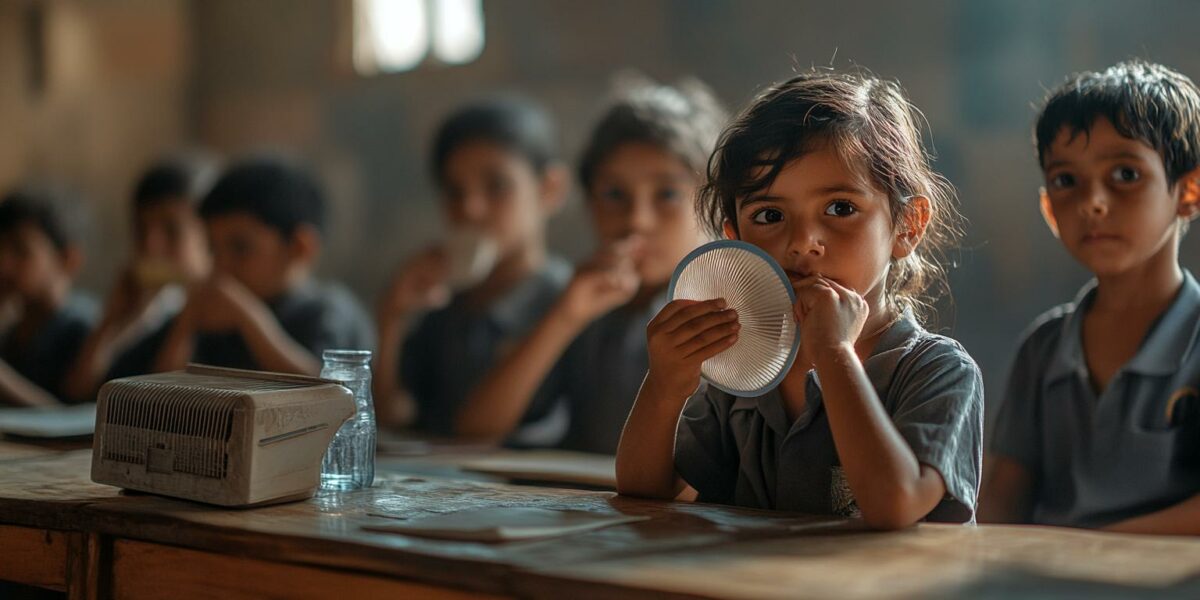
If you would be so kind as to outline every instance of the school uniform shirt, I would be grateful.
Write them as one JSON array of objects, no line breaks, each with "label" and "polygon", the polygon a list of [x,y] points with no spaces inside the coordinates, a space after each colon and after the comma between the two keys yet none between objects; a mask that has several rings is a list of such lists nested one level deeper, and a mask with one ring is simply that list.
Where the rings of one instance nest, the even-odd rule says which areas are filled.
[{"label": "school uniform shirt", "polygon": [[1000,407],[991,446],[993,452],[1022,464],[1034,478],[1033,523],[1093,528],[1167,508],[1200,492],[1200,352],[1196,352],[1200,319],[1200,288],[1191,273],[1185,271],[1183,284],[1170,305],[1149,330],[1135,355],[1118,370],[1100,394],[1092,388],[1082,344],[1082,319],[1095,298],[1096,282],[1087,283],[1073,303],[1056,307],[1036,320],[1020,347],[1010,375],[1004,403]]},{"label": "school uniform shirt", "polygon": [[6,334],[0,342],[0,357],[25,378],[65,402],[72,402],[63,392],[63,385],[67,375],[98,317],[98,306],[94,299],[81,293],[72,292],[61,307],[41,328],[27,345],[19,346]]},{"label": "school uniform shirt", "polygon": [[[320,361],[325,349],[349,349],[374,350],[374,328],[366,313],[351,293],[341,285],[310,280],[295,287],[279,297],[267,302],[267,306],[284,331]],[[261,370],[240,335],[236,333],[200,333],[196,337],[192,361],[217,366]]]},{"label": "school uniform shirt", "polygon": [[[416,428],[423,432],[447,436],[454,435],[455,415],[474,387],[479,384],[504,353],[512,349],[540,320],[560,296],[573,273],[571,266],[562,259],[550,258],[541,269],[532,274],[484,309],[469,306],[463,294],[455,296],[447,306],[426,315],[404,342],[400,368],[401,380],[418,405]],[[520,424],[508,441],[511,446],[551,446],[562,438],[566,422],[565,412],[549,389],[538,389]]]},{"label": "school uniform shirt", "polygon": [[[759,397],[739,398],[704,384],[687,402],[678,423],[675,457],[676,472],[699,493],[699,500],[757,508],[859,517],[858,506],[841,467],[815,370],[807,373],[806,407],[795,421],[789,421],[778,387]],[[864,369],[894,426],[920,462],[937,470],[945,482],[946,496],[925,518],[930,521],[973,522],[981,468],[984,388],[977,365],[958,342],[943,336],[928,333],[907,314],[883,333],[872,355],[863,362]]]},{"label": "school uniform shirt", "polygon": [[569,419],[567,434],[560,445],[563,449],[605,454],[615,454],[623,428],[648,369],[646,326],[668,301],[665,292],[642,306],[624,305],[596,320],[575,339],[551,374],[551,383],[566,406]]}]

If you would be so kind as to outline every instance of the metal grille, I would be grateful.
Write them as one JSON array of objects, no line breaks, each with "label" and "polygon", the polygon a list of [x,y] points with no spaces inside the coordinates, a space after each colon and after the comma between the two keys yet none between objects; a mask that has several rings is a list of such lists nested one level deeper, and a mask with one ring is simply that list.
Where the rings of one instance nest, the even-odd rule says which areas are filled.
[{"label": "metal grille", "polygon": [[232,430],[234,409],[244,394],[243,390],[219,389],[189,385],[174,385],[142,380],[125,382],[111,389],[104,416],[105,426],[101,449],[103,459],[147,466],[150,470],[172,471],[214,478],[225,478],[229,468],[228,443]]}]

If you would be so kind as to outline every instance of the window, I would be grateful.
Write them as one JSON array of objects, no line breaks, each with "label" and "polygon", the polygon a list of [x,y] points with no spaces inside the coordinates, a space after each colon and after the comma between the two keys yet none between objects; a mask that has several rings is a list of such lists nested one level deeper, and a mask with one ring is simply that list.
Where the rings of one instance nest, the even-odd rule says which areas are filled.
[{"label": "window", "polygon": [[481,0],[355,0],[353,54],[355,70],[363,75],[409,71],[428,62],[450,65],[466,64],[476,59],[482,52],[485,41]]}]

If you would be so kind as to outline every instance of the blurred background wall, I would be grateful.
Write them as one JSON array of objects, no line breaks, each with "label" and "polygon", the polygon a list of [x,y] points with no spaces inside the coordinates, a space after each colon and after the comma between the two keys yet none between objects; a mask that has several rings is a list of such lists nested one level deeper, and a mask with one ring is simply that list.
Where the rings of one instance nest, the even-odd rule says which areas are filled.
[{"label": "blurred background wall", "polygon": [[[1070,298],[1086,279],[1044,227],[1035,204],[1040,177],[1029,138],[1036,105],[1045,92],[1073,71],[1095,69],[1135,56],[1165,63],[1200,78],[1200,56],[1192,23],[1200,22],[1200,3],[1186,0],[1134,2],[1114,0],[947,0],[844,2],[737,0],[492,0],[481,3],[486,44],[478,58],[463,65],[423,64],[407,72],[363,76],[353,68],[354,0],[0,0],[0,189],[29,178],[61,180],[83,195],[93,223],[82,286],[102,294],[127,252],[126,200],[137,172],[162,152],[204,146],[229,157],[264,149],[285,150],[304,160],[322,177],[332,200],[333,219],[321,272],[343,280],[369,304],[381,290],[396,261],[437,236],[440,215],[426,160],[428,141],[440,118],[458,103],[499,91],[517,91],[542,100],[558,117],[567,158],[573,161],[615,75],[629,68],[664,81],[695,75],[709,84],[732,110],[742,105],[766,84],[813,65],[862,66],[900,81],[931,122],[938,167],[958,188],[969,226],[951,273],[953,299],[942,303],[940,328],[961,340],[983,367],[994,412],[1019,333],[1039,312]],[[578,191],[552,225],[551,244],[557,252],[577,260],[591,249]],[[1183,264],[1200,267],[1200,244],[1195,233],[1184,242]]]}]

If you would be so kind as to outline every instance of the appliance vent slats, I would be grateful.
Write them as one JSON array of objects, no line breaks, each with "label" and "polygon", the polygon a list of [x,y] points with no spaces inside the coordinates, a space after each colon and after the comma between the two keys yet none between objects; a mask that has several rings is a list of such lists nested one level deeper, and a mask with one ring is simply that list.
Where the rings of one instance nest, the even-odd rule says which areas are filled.
[{"label": "appliance vent slats", "polygon": [[[100,443],[104,459],[146,466],[150,455],[157,452],[167,460],[172,471],[222,479],[227,476],[229,438],[232,432],[234,409],[242,393],[231,389],[216,389],[141,381],[128,381],[110,396],[105,416],[107,425]],[[169,465],[156,465],[161,468]]]}]

